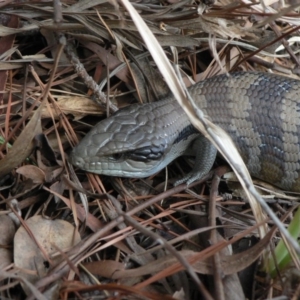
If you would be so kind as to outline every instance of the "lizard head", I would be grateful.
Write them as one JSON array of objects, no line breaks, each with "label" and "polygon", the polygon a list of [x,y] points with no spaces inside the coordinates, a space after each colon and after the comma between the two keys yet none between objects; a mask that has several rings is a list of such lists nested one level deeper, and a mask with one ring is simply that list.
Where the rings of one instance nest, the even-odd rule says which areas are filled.
[{"label": "lizard head", "polygon": [[154,119],[154,115],[151,111],[148,105],[137,105],[132,105],[120,110],[115,114],[97,124],[81,141],[71,152],[69,160],[73,165],[89,172],[112,176],[141,178],[149,176],[157,172],[163,168],[174,159],[182,153],[169,155],[174,149],[172,144],[175,139],[175,133],[174,136],[164,129],[162,119]]}]

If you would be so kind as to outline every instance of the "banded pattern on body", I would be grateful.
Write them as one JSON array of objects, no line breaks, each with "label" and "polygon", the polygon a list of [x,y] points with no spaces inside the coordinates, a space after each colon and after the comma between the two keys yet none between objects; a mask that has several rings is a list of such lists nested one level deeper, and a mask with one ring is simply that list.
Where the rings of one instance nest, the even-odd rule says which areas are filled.
[{"label": "banded pattern on body", "polygon": [[[271,183],[285,190],[300,192],[300,112],[300,81],[266,73],[252,73],[242,72],[228,75],[221,75],[202,81],[191,87],[189,91],[196,103],[213,122],[221,127],[231,136],[243,158],[251,174],[256,177]],[[184,113],[171,95],[163,100],[153,103],[141,105],[136,104],[121,110],[111,117],[99,123],[88,133],[74,150],[71,156],[71,162],[86,170],[97,173],[118,176],[144,177],[156,172],[178,156],[183,154],[198,134],[192,126]],[[156,165],[147,173],[133,175],[128,171],[131,167],[131,160],[137,164],[137,168],[145,168],[145,165],[156,161]],[[122,155],[123,163],[122,170],[116,170],[118,162],[118,155]]]},{"label": "banded pattern on body", "polygon": [[257,73],[237,73],[230,76],[218,76],[197,84],[191,88],[191,94],[203,111],[209,116],[212,121],[222,127],[232,138],[239,150],[251,174],[256,177],[271,183],[286,190],[300,191],[300,181],[299,177],[300,167],[300,81],[271,74]]}]

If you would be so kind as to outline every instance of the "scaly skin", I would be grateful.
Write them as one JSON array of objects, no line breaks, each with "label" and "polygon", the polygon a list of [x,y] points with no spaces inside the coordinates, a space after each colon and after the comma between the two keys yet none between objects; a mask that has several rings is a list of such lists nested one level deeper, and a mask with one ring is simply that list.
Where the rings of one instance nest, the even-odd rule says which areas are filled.
[{"label": "scaly skin", "polygon": [[[229,77],[225,75],[217,76],[200,82],[188,89],[196,103],[213,122],[223,128],[232,138],[247,166],[252,175],[285,190],[300,192],[300,81],[266,73],[250,73],[243,72],[233,74]],[[73,150],[70,157],[70,161],[82,169],[96,173],[114,176],[127,177],[146,177],[160,170],[177,157],[184,154],[193,142],[199,135],[192,126],[185,114],[173,97],[169,96],[163,100],[153,103],[141,105],[132,105],[119,111],[109,118],[98,123],[82,140]]]}]

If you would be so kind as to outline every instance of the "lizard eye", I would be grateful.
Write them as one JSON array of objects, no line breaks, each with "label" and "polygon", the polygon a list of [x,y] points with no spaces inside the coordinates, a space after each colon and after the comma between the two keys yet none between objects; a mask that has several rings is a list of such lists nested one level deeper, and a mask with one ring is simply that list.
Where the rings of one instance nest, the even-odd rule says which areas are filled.
[{"label": "lizard eye", "polygon": [[119,160],[123,157],[123,153],[114,153],[113,155],[112,153],[112,158],[115,160]]}]

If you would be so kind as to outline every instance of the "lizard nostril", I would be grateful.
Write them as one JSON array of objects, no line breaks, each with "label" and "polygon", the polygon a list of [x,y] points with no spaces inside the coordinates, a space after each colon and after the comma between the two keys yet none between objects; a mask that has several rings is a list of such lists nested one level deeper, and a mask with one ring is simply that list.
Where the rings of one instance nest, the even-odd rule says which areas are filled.
[{"label": "lizard nostril", "polygon": [[83,168],[84,164],[84,161],[82,157],[79,157],[75,155],[74,151],[72,151],[69,158],[70,163],[74,165],[75,166],[80,167],[78,168]]}]

